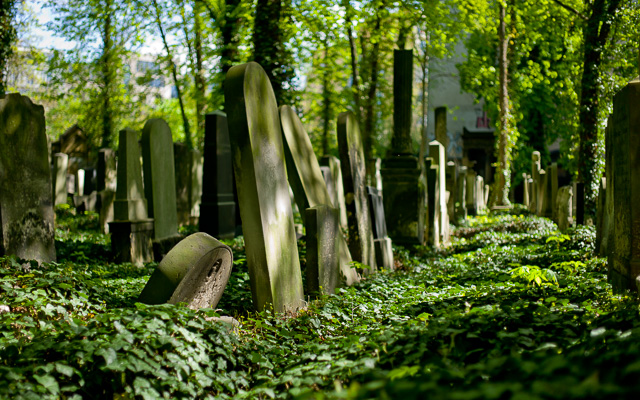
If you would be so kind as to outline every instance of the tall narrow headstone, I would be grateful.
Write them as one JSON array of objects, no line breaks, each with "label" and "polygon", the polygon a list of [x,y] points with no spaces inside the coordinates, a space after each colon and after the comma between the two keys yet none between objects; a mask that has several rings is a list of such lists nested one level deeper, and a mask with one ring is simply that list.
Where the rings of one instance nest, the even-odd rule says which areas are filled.
[{"label": "tall narrow headstone", "polygon": [[305,209],[305,216],[307,231],[306,276],[307,294],[315,297],[320,294],[334,294],[336,289],[339,284],[340,256],[339,248],[342,235],[340,231],[338,210],[328,205],[318,205]]},{"label": "tall narrow headstone", "polygon": [[85,193],[84,187],[85,181],[85,170],[83,169],[78,169],[76,173],[76,177],[75,181],[76,183],[76,189],[75,193],[79,196],[83,196]]},{"label": "tall narrow headstone", "polygon": [[[615,226],[609,245],[609,274],[615,291],[630,289],[637,292],[640,273],[640,164],[638,154],[640,154],[640,80],[632,80],[614,96],[612,122],[611,165],[613,169],[613,189],[614,219],[611,223]],[[579,219],[584,218],[584,183],[582,187],[578,187],[578,223],[584,223]]]},{"label": "tall narrow headstone", "polygon": [[57,153],[54,155],[53,176],[53,191],[54,205],[64,204],[67,203],[67,189],[66,185],[68,165],[68,155],[63,153]]},{"label": "tall narrow headstone", "polygon": [[446,169],[445,148],[441,143],[436,140],[429,143],[429,154],[438,168],[438,173],[437,177],[438,183],[438,196],[436,205],[436,210],[439,214],[439,220],[440,224],[439,229],[440,236],[439,240],[441,245],[445,246],[449,244],[449,220],[446,201]]},{"label": "tall narrow headstone", "polygon": [[584,205],[585,207],[584,186],[584,182],[577,182],[576,185],[576,214],[575,212],[576,218],[576,225],[584,225],[584,220],[585,212]]},{"label": "tall narrow headstone", "polygon": [[450,219],[454,219],[455,213],[455,205],[457,197],[456,195],[457,183],[457,167],[455,162],[449,161],[446,166],[446,189],[449,193],[447,204],[448,215]]},{"label": "tall narrow headstone", "polygon": [[557,163],[552,163],[548,168],[548,179],[547,183],[548,197],[548,207],[546,212],[546,216],[557,222],[557,217],[555,213],[556,207],[557,196],[558,188],[558,168]]},{"label": "tall narrow headstone", "polygon": [[475,207],[478,213],[482,213],[485,212],[485,208],[484,199],[485,198],[484,191],[485,187],[484,182],[484,178],[478,174],[476,177],[476,194],[475,199],[476,203]]},{"label": "tall narrow headstone", "polygon": [[607,190],[606,177],[601,177],[597,200],[596,229],[595,251],[598,255],[602,256],[606,255],[606,246],[602,243],[607,241],[606,237],[608,233],[608,224],[606,208],[606,194]]},{"label": "tall narrow headstone", "polygon": [[367,186],[367,194],[371,216],[375,249],[376,261],[378,266],[387,270],[393,270],[395,266],[393,256],[392,241],[388,236],[382,196],[379,190],[373,187]]},{"label": "tall narrow headstone", "polygon": [[605,141],[606,153],[605,160],[606,188],[605,203],[604,218],[606,222],[604,228],[603,237],[600,248],[600,256],[607,257],[612,247],[612,243],[615,233],[615,214],[614,209],[615,175],[613,153],[613,122],[611,114],[608,119],[608,124],[605,133]]},{"label": "tall narrow headstone", "polygon": [[153,260],[152,248],[153,220],[148,217],[146,200],[144,194],[140,151],[137,132],[129,128],[119,131],[119,140],[116,194],[114,204],[114,220],[109,223],[112,248],[116,262],[129,262],[139,265]]},{"label": "tall narrow headstone", "polygon": [[101,191],[106,189],[115,190],[116,186],[117,173],[116,166],[116,157],[113,149],[106,148],[98,150],[98,156],[96,176],[96,190]]},{"label": "tall narrow headstone", "polygon": [[344,112],[339,115],[337,128],[338,144],[340,155],[348,223],[348,239],[349,249],[354,260],[369,266],[371,269],[365,272],[375,271],[377,266],[376,262],[371,221],[365,185],[365,163],[362,139],[355,115],[350,112]]},{"label": "tall narrow headstone", "polygon": [[466,197],[466,188],[467,166],[460,166],[458,169],[458,173],[456,195],[456,208],[455,212],[456,220],[464,220],[467,218]]},{"label": "tall narrow headstone", "polygon": [[198,225],[199,223],[201,201],[203,190],[203,169],[204,159],[202,153],[196,149],[192,149],[192,161],[190,203],[190,215],[189,224],[194,225]]},{"label": "tall narrow headstone", "polygon": [[535,213],[538,213],[538,191],[539,179],[538,174],[541,168],[540,152],[534,151],[531,156],[532,160],[531,178],[533,181],[532,189],[530,192],[530,201],[529,210]]},{"label": "tall narrow headstone", "polygon": [[424,245],[426,195],[425,191],[426,183],[423,173],[423,160],[418,160],[414,153],[411,135],[411,127],[413,68],[413,54],[411,50],[394,50],[394,130],[390,149],[387,153],[381,172],[384,190],[384,205],[389,236],[395,243],[407,245]]},{"label": "tall narrow headstone", "polygon": [[143,128],[141,141],[142,147],[145,197],[147,201],[148,213],[149,217],[153,218],[154,226],[153,243],[155,260],[159,261],[181,239],[178,229],[176,201],[175,176],[172,133],[168,125],[163,119],[149,119]]},{"label": "tall narrow headstone", "polygon": [[23,259],[30,259],[46,262],[55,261],[53,194],[45,126],[44,107],[33,104],[28,97],[17,94],[0,95],[0,255],[14,255]]},{"label": "tall narrow headstone", "polygon": [[304,306],[303,287],[286,172],[281,130],[276,99],[269,79],[260,65],[254,62],[235,66],[228,71],[225,82],[225,103],[229,124],[235,176],[244,235],[254,305],[259,311],[271,306],[277,312],[293,311]]},{"label": "tall narrow headstone", "polygon": [[478,215],[477,202],[477,190],[476,179],[477,175],[475,171],[471,169],[467,169],[466,184],[466,192],[465,201],[468,215],[473,216]]},{"label": "tall narrow headstone", "polygon": [[572,220],[572,190],[571,186],[564,186],[559,188],[555,207],[556,209],[557,221],[558,229],[561,231],[568,229],[571,224]]},{"label": "tall narrow headstone", "polygon": [[179,226],[191,224],[192,218],[194,183],[194,163],[196,162],[194,154],[195,150],[182,143],[174,143],[174,160],[177,210],[178,220]]},{"label": "tall narrow headstone", "polygon": [[529,189],[529,185],[528,181],[529,179],[527,174],[526,173],[522,173],[523,185],[523,205],[528,208],[529,206],[530,198]]},{"label": "tall narrow headstone", "polygon": [[[281,106],[279,111],[283,137],[284,150],[288,180],[303,221],[309,234],[309,222],[315,223],[314,229],[329,229],[333,223],[328,221],[325,228],[323,222],[317,219],[324,217],[333,219],[333,211],[318,208],[312,211],[315,221],[306,221],[307,209],[323,206],[336,207],[331,198],[310,140],[299,118],[293,109],[288,106]],[[348,286],[359,280],[356,270],[350,267],[352,260],[346,241],[338,229],[338,237],[335,242],[337,247],[333,251],[338,256],[336,265],[340,269],[332,272],[328,266],[320,272],[337,276],[339,270]],[[322,239],[322,233],[314,231],[317,239]],[[333,293],[334,288],[327,288]],[[316,281],[315,276],[311,280]],[[325,243],[329,245],[334,242]]]},{"label": "tall narrow headstone", "polygon": [[434,109],[435,119],[435,140],[442,144],[445,150],[445,155],[447,155],[449,141],[447,133],[447,106],[442,106]]},{"label": "tall narrow headstone", "polygon": [[205,232],[215,237],[223,239],[230,239],[235,236],[236,224],[236,212],[238,212],[234,198],[233,168],[231,148],[226,114],[219,111],[205,115],[204,161],[203,174],[203,190],[200,211],[199,225],[200,231]]},{"label": "tall narrow headstone", "polygon": [[425,158],[426,182],[427,204],[426,208],[427,210],[425,234],[425,239],[428,245],[439,248],[441,235],[440,230],[441,224],[440,220],[441,214],[439,208],[440,185],[439,174],[439,164],[435,162],[432,157]]},{"label": "tall narrow headstone", "polygon": [[339,209],[340,215],[340,224],[343,229],[346,230],[348,225],[344,193],[343,183],[340,160],[334,156],[325,156],[320,159],[320,165],[324,168],[328,168],[328,173],[323,171],[323,177],[324,177],[328,192],[334,206]]},{"label": "tall narrow headstone", "polygon": [[537,195],[537,206],[536,215],[541,216],[546,216],[545,212],[549,204],[548,200],[549,196],[547,195],[548,191],[548,175],[546,170],[538,170],[538,179],[536,191]]}]

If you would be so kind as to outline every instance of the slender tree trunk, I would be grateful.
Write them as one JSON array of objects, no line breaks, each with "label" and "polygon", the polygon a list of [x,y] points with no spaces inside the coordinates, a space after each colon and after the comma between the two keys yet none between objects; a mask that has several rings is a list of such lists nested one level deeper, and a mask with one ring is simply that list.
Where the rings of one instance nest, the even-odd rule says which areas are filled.
[{"label": "slender tree trunk", "polygon": [[13,23],[15,0],[0,0],[0,96],[4,95],[7,89],[6,75],[5,74],[8,62],[12,54],[12,45],[16,35],[16,31]]},{"label": "slender tree trunk", "polygon": [[193,9],[194,7],[194,41],[195,59],[194,78],[197,124],[197,133],[199,137],[204,137],[204,116],[206,112],[205,91],[205,82],[203,64],[202,33],[202,20],[200,2],[199,0],[194,0]]},{"label": "slender tree trunk", "polygon": [[584,49],[583,72],[581,82],[579,125],[580,144],[579,149],[578,180],[584,183],[585,191],[585,214],[591,216],[595,215],[595,199],[597,192],[596,180],[598,145],[597,136],[598,130],[597,126],[599,110],[599,69],[602,59],[602,51],[610,32],[613,16],[620,4],[620,0],[610,0],[607,5],[607,0],[595,0],[592,6],[592,10],[584,30]]},{"label": "slender tree trunk", "polygon": [[185,109],[181,90],[177,75],[177,69],[176,65],[173,61],[171,50],[166,39],[166,38],[160,17],[160,11],[156,0],[153,1],[156,13],[156,21],[163,43],[167,56],[167,61],[170,67],[173,80],[176,87],[177,94],[183,122],[183,126],[185,134],[185,144],[189,149],[193,148],[193,144],[188,120]]},{"label": "slender tree trunk", "polygon": [[362,117],[361,94],[359,88],[357,62],[357,54],[355,40],[353,34],[351,19],[351,10],[349,1],[345,1],[346,15],[345,23],[347,27],[347,31],[350,49],[350,56],[352,76],[352,89],[355,105],[355,113],[359,124],[362,125]]},{"label": "slender tree trunk", "polygon": [[429,93],[428,89],[429,81],[429,47],[430,37],[428,33],[427,33],[425,38],[426,42],[423,56],[420,60],[421,70],[422,75],[421,80],[422,99],[421,106],[422,111],[421,142],[419,152],[419,164],[424,165],[428,143],[428,137],[427,133],[428,121],[428,95]]},{"label": "slender tree trunk", "polygon": [[510,164],[511,158],[511,152],[509,144],[510,128],[510,120],[508,88],[508,38],[506,34],[506,6],[500,3],[499,8],[499,17],[500,21],[499,26],[499,115],[498,150],[498,162],[496,171],[493,201],[493,205],[505,206],[510,204],[509,199],[509,195],[511,172]]},{"label": "slender tree trunk", "polygon": [[328,40],[325,35],[324,46],[324,58],[323,85],[323,122],[322,145],[322,151],[325,156],[329,154],[329,135],[331,120],[331,85],[329,67],[329,47]]},{"label": "slender tree trunk", "polygon": [[284,90],[283,85],[283,77],[277,71],[281,64],[282,52],[282,33],[280,25],[282,6],[282,0],[258,0],[255,13],[253,40],[253,60],[261,65],[265,71],[271,82],[277,102],[281,104],[282,97]]},{"label": "slender tree trunk", "polygon": [[103,108],[102,112],[103,122],[102,142],[101,147],[105,148],[110,147],[111,142],[113,119],[113,112],[111,103],[111,99],[113,82],[113,72],[112,70],[114,45],[112,35],[112,0],[106,0],[105,3],[107,12],[104,20],[103,29],[103,51],[100,62],[102,69],[102,80],[103,88],[102,92],[103,98]]}]

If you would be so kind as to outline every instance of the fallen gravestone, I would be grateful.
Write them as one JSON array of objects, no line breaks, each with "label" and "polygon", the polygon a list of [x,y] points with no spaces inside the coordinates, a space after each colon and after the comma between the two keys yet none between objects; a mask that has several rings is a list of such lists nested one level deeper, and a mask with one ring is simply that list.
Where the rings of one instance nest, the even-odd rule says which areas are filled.
[{"label": "fallen gravestone", "polygon": [[233,155],[235,177],[245,242],[254,305],[259,311],[272,306],[276,312],[294,311],[304,307],[303,287],[288,184],[286,176],[284,153],[277,104],[269,78],[259,64],[251,62],[246,64],[235,66],[228,71],[225,82],[225,105],[228,115],[229,128],[233,133],[230,138]]},{"label": "fallen gravestone", "polygon": [[149,279],[138,300],[143,303],[150,304],[159,304],[166,303],[175,304],[185,302],[191,309],[208,308],[215,308],[221,297],[229,279],[233,263],[233,255],[231,249],[206,233],[198,232],[182,240],[167,253]]},{"label": "fallen gravestone", "polygon": [[337,128],[338,144],[340,155],[348,223],[348,237],[349,249],[354,260],[370,267],[366,272],[372,272],[377,269],[371,222],[365,186],[366,172],[363,145],[357,121],[354,114],[350,112],[344,112],[339,115]]},{"label": "fallen gravestone", "polygon": [[17,94],[8,94],[0,98],[0,255],[14,255],[20,258],[46,262],[55,261],[53,194],[45,126],[44,108],[31,102],[28,97]]}]

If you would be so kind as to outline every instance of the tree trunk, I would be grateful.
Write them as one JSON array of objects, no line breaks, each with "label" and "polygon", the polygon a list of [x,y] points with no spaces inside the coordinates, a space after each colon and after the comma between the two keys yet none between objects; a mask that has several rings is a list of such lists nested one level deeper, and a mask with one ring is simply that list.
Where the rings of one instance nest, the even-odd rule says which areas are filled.
[{"label": "tree trunk", "polygon": [[113,112],[111,103],[111,99],[113,82],[112,60],[113,56],[112,21],[112,0],[106,0],[105,4],[107,12],[104,20],[103,31],[103,51],[100,62],[102,69],[102,80],[103,88],[102,92],[103,100],[103,108],[102,112],[103,122],[102,142],[101,147],[106,148],[110,147],[111,142],[113,119]]},{"label": "tree trunk", "polygon": [[156,13],[156,21],[163,43],[167,56],[167,61],[171,70],[173,80],[176,87],[177,94],[183,122],[183,126],[185,134],[185,138],[184,142],[189,149],[193,148],[193,144],[188,119],[186,114],[181,90],[177,75],[177,68],[173,60],[172,54],[166,38],[160,17],[161,16],[159,8],[156,0],[153,1]]},{"label": "tree trunk", "polygon": [[511,172],[510,164],[511,158],[511,150],[509,144],[510,128],[510,119],[508,89],[508,60],[507,56],[509,39],[506,34],[506,6],[500,3],[499,8],[499,105],[498,158],[496,171],[493,201],[493,205],[505,206],[510,204],[509,195]]},{"label": "tree trunk", "polygon": [[16,36],[16,31],[13,23],[14,15],[14,5],[15,1],[11,0],[0,0],[0,96],[3,96],[7,90],[6,83],[7,85],[5,71],[6,71],[8,62],[12,54],[12,44]]},{"label": "tree trunk", "polygon": [[260,64],[265,71],[271,82],[277,102],[281,104],[282,95],[284,91],[282,76],[277,71],[282,61],[282,34],[280,26],[281,13],[282,9],[282,0],[258,0],[255,13],[253,40],[253,60]]},{"label": "tree trunk", "polygon": [[205,82],[203,64],[202,33],[202,20],[200,2],[199,0],[195,0],[193,5],[194,11],[194,42],[195,58],[194,79],[196,108],[197,124],[197,135],[200,137],[204,137],[204,116],[206,112],[205,89]]},{"label": "tree trunk", "polygon": [[347,27],[347,31],[350,49],[352,78],[352,89],[355,105],[355,113],[359,124],[361,127],[362,121],[361,93],[359,89],[357,63],[357,54],[355,41],[352,28],[350,13],[350,5],[347,0],[345,5],[346,9],[346,14],[345,23]]},{"label": "tree trunk", "polygon": [[597,126],[599,110],[599,69],[602,58],[602,51],[609,35],[613,16],[620,4],[620,0],[612,0],[607,4],[606,0],[595,0],[584,31],[584,49],[583,72],[581,83],[580,108],[579,115],[579,133],[580,139],[578,169],[578,181],[583,182],[585,189],[585,214],[589,216],[595,215],[595,210],[597,190],[597,178],[596,180],[598,145],[597,138],[598,130]]},{"label": "tree trunk", "polygon": [[421,166],[424,166],[424,159],[425,159],[428,146],[428,137],[427,133],[428,121],[428,105],[429,65],[429,45],[430,37],[428,33],[426,33],[424,54],[420,60],[421,70],[422,75],[421,80],[422,101],[421,104],[422,113],[421,136],[421,140],[419,152],[419,162]]},{"label": "tree trunk", "polygon": [[323,83],[323,122],[322,145],[323,156],[329,155],[329,135],[331,120],[331,87],[332,83],[330,80],[330,73],[328,65],[330,61],[329,58],[329,47],[328,40],[325,35],[324,46],[324,60]]}]

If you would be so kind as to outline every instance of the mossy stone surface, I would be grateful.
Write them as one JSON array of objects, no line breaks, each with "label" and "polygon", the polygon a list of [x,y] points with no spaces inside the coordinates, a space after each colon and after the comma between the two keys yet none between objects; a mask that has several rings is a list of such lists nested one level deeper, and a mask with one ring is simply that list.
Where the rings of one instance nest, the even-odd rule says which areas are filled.
[{"label": "mossy stone surface", "polygon": [[119,132],[119,142],[117,172],[117,184],[116,195],[114,205],[114,220],[119,221],[128,221],[145,220],[148,218],[147,203],[145,198],[141,166],[140,161],[141,158],[137,132],[129,127]]}]

